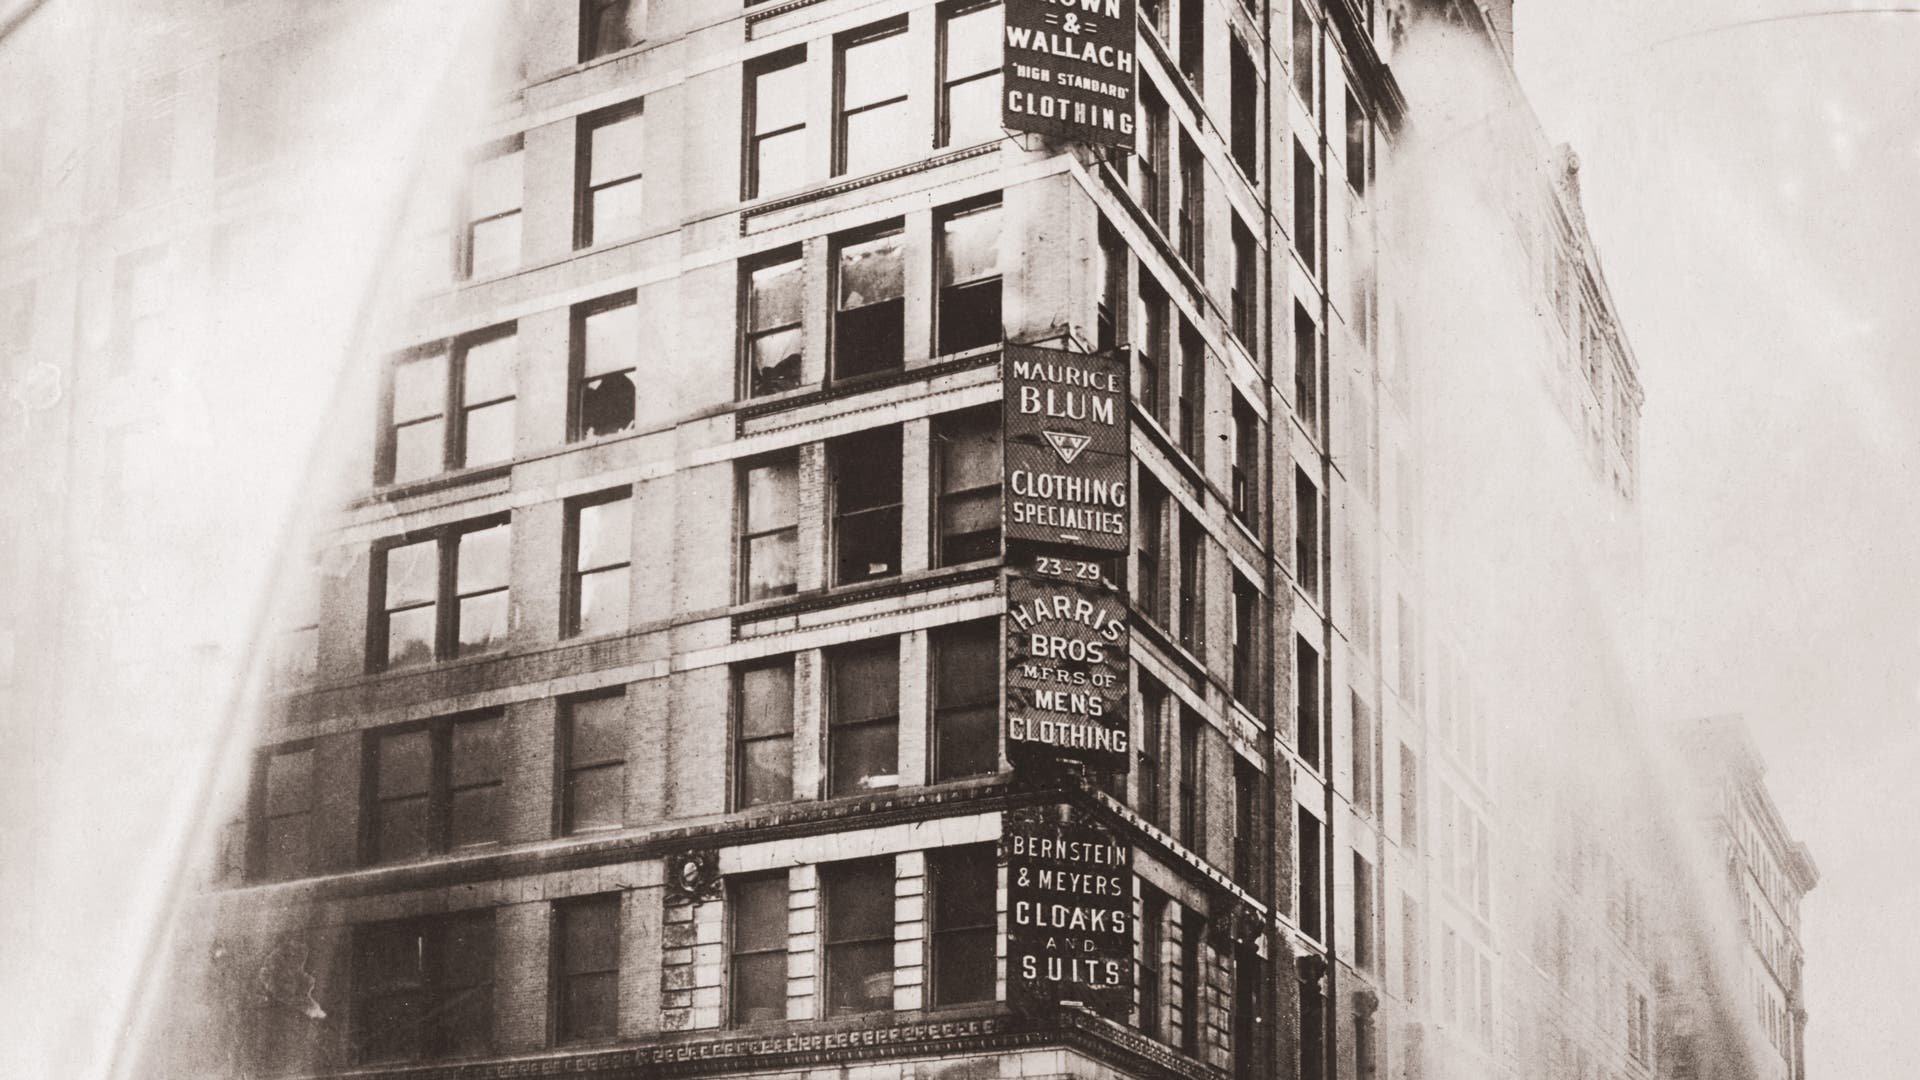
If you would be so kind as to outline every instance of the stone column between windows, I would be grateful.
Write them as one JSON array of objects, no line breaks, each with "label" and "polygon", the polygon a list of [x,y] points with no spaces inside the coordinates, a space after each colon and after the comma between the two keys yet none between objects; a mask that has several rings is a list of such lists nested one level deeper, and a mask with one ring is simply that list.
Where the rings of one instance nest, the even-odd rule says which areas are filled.
[{"label": "stone column between windows", "polygon": [[353,551],[331,553],[343,566],[342,572],[323,577],[316,675],[319,681],[325,682],[362,676],[366,671],[370,606],[382,600],[372,596],[370,586],[372,557],[368,544],[361,541]]},{"label": "stone column between windows", "polygon": [[563,589],[556,587],[562,578],[562,551],[565,533],[565,507],[561,501],[545,501],[513,511],[511,518],[512,541],[510,554],[509,597],[510,603],[509,640],[515,648],[559,641]]},{"label": "stone column between windows", "polygon": [[517,359],[515,370],[515,455],[522,456],[560,446],[566,442],[570,369],[572,322],[570,309],[564,305],[522,315],[516,325]]},{"label": "stone column between windows", "polygon": [[661,1002],[662,1027],[670,1032],[719,1028],[722,1010],[723,931],[722,904],[716,900],[693,904],[667,902],[665,906],[662,931]]},{"label": "stone column between windows", "polygon": [[670,726],[670,757],[666,777],[669,817],[677,818],[723,813],[726,809],[726,787],[730,749],[725,712],[716,708],[727,700],[730,691],[728,667],[717,665],[674,673],[670,678],[671,705],[665,718]]},{"label": "stone column between windows", "polygon": [[893,968],[893,1006],[896,1011],[922,1009],[926,1003],[927,937],[928,927],[926,859],[924,851],[901,853],[895,859],[895,894]]},{"label": "stone column between windows", "polygon": [[899,643],[900,664],[897,733],[897,774],[901,788],[921,786],[928,782],[931,737],[930,730],[930,639],[927,630],[902,633]]},{"label": "stone column between windows", "polygon": [[541,1049],[547,1042],[550,931],[553,905],[544,901],[501,906],[494,911],[495,949],[493,979],[494,1043],[501,1052],[512,1053]]},{"label": "stone column between windows", "polygon": [[818,870],[813,864],[793,867],[789,873],[789,908],[787,1018],[790,1022],[815,1019],[818,991]]},{"label": "stone column between windows", "polygon": [[655,859],[619,869],[622,875],[642,880],[623,894],[619,970],[619,1031],[623,1038],[650,1034],[659,1030],[662,1020],[663,951],[664,947],[663,864]]},{"label": "stone column between windows", "polygon": [[[995,903],[996,919],[995,958],[995,1000],[1004,1003],[1007,999],[1007,980],[1009,916],[1008,903],[1008,869],[1004,864],[996,867],[996,898]],[[1138,917],[1136,900],[1135,922]]]},{"label": "stone column between windows", "polygon": [[[669,620],[674,610],[674,592],[676,575],[673,571],[672,552],[659,553],[656,548],[651,554],[670,556],[664,568],[636,549],[632,563],[629,624],[636,626]],[[631,537],[636,544],[650,544],[667,536],[677,518],[677,475],[636,483],[633,489],[634,529]],[[729,581],[732,577],[732,549],[724,547],[719,557],[723,559]],[[714,538],[733,536],[731,523]]]},{"label": "stone column between windows", "polygon": [[532,128],[524,133],[521,266],[563,257],[573,250],[575,206],[577,117],[572,116]]},{"label": "stone column between windows", "polygon": [[795,799],[813,799],[819,797],[823,784],[823,769],[825,680],[823,657],[818,649],[794,653],[793,697],[794,703],[793,729],[791,739],[793,795]]},{"label": "stone column between windows", "polygon": [[325,736],[315,741],[313,764],[313,806],[309,819],[315,826],[312,837],[312,870],[317,873],[337,873],[352,870],[358,863],[361,816],[363,735],[357,731]]},{"label": "stone column between windows", "polygon": [[[931,209],[906,213],[902,238],[904,303],[903,308],[903,367],[909,368],[926,363],[933,354],[934,340],[934,299],[937,288],[936,266],[938,255],[938,238]],[[909,99],[911,105],[918,101],[916,97]],[[925,130],[931,131],[931,119]]]},{"label": "stone column between windows", "polygon": [[554,805],[557,743],[556,720],[559,706],[553,697],[543,697],[508,705],[505,712],[506,730],[506,757],[503,770],[504,790],[507,794],[501,841],[508,844],[535,842],[551,838],[555,834]]},{"label": "stone column between windows", "polygon": [[829,547],[830,480],[825,443],[815,442],[799,447],[796,475],[797,492],[796,583],[798,592],[804,594],[824,587],[827,583],[827,567]]},{"label": "stone column between windows", "polygon": [[661,820],[667,816],[668,778],[675,770],[671,759],[680,747],[669,736],[669,678],[654,678],[625,686],[625,716],[628,727],[624,823],[633,826]]},{"label": "stone column between windows", "polygon": [[935,506],[932,437],[932,421],[927,418],[906,421],[902,426],[901,455],[902,503],[901,526],[901,570],[905,575],[928,569],[934,562],[935,531],[932,521]]}]

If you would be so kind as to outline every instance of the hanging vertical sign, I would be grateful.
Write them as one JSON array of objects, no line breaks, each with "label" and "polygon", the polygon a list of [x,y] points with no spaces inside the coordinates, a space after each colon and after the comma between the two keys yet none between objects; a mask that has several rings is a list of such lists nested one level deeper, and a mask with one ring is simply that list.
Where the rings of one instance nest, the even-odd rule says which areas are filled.
[{"label": "hanging vertical sign", "polygon": [[1131,760],[1127,701],[1129,633],[1126,608],[1119,593],[1096,584],[1012,576],[1007,581],[1006,650],[1006,740],[1010,760],[1016,766],[1047,768],[1062,760],[1077,761],[1104,772],[1125,772]]},{"label": "hanging vertical sign", "polygon": [[1010,130],[1034,132],[1068,140],[1130,149],[1134,146],[1136,13],[1134,0],[1005,0],[1005,44],[1003,66],[1003,125]]},{"label": "hanging vertical sign", "polygon": [[1128,366],[1123,358],[1008,344],[1005,354],[1003,411],[1005,534],[1009,542],[1033,542],[1097,552],[1124,553],[1129,545],[1130,495],[1128,441]]},{"label": "hanging vertical sign", "polygon": [[1015,808],[1004,813],[1003,844],[1008,866],[1008,927],[1007,974],[1009,1005],[1018,1012],[1034,1012],[1062,1002],[1078,1002],[1116,1021],[1125,1022],[1131,1006],[1133,936],[1131,851],[1104,826],[1079,816],[1068,806]]}]

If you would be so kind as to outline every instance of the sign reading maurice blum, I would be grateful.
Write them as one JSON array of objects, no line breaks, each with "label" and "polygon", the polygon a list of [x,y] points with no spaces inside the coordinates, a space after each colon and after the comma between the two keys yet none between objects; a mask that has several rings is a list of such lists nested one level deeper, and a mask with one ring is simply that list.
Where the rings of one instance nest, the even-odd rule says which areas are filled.
[{"label": "sign reading maurice blum", "polygon": [[1032,1011],[1066,1001],[1077,1001],[1114,1020],[1124,1022],[1131,1008],[1133,953],[1131,850],[1097,822],[1083,818],[1072,807],[1058,805],[1007,810],[1003,817],[1003,838],[1008,870],[1008,940],[1007,973],[1009,1005],[1017,1012]]},{"label": "sign reading maurice blum", "polygon": [[1006,640],[1008,665],[1006,681],[1006,736],[1009,758],[1017,766],[1073,759],[1103,770],[1125,771],[1131,762],[1127,703],[1129,631],[1126,606],[1118,593],[1095,584],[1011,576],[1007,584]]},{"label": "sign reading maurice blum", "polygon": [[1090,552],[1125,553],[1130,540],[1127,362],[1116,357],[1010,344],[1005,353],[1004,395],[1005,533],[1008,540],[1063,545]]},{"label": "sign reading maurice blum", "polygon": [[1003,125],[1009,129],[1130,149],[1134,146],[1136,0],[1006,0],[1003,76]]}]

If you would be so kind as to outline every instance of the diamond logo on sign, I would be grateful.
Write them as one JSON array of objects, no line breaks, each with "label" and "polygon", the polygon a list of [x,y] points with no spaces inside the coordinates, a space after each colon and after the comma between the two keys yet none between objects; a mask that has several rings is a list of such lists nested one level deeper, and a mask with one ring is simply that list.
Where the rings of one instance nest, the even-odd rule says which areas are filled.
[{"label": "diamond logo on sign", "polygon": [[1049,442],[1065,464],[1071,465],[1085,448],[1092,443],[1091,437],[1083,434],[1047,430],[1040,433]]}]

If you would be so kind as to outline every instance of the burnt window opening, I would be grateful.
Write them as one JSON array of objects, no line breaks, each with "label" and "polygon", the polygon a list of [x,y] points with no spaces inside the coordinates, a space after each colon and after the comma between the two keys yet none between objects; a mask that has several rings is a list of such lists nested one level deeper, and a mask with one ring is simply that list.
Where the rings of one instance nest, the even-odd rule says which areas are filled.
[{"label": "burnt window opening", "polygon": [[1372,864],[1358,852],[1353,852],[1353,883],[1354,965],[1364,971],[1373,971],[1377,962],[1375,942],[1375,925],[1374,876]]},{"label": "burnt window opening", "polygon": [[434,918],[362,925],[355,930],[352,984],[351,1039],[356,1062],[370,1064],[476,1056],[492,1050],[494,940],[493,911],[484,910]]},{"label": "burnt window opening", "polygon": [[931,1006],[940,1007],[993,1000],[995,995],[998,873],[996,852],[993,844],[974,844],[928,852],[927,865],[931,898],[929,915]]},{"label": "burnt window opening", "polygon": [[632,505],[631,488],[622,488],[574,501],[568,507],[568,557],[565,614],[566,636],[586,636],[624,631],[628,626],[630,587]]},{"label": "burnt window opening", "polygon": [[802,368],[804,296],[802,262],[799,252],[789,250],[776,258],[746,267],[743,272],[745,342],[744,349],[747,372],[747,397],[753,398],[795,389],[801,384]]},{"label": "burnt window opening", "polygon": [[777,872],[728,880],[730,925],[729,1005],[731,1025],[741,1026],[786,1020],[788,959],[789,883],[787,873]]},{"label": "burnt window opening", "polygon": [[1122,240],[1109,224],[1101,220],[1097,253],[1099,258],[1098,277],[1100,291],[1096,305],[1096,350],[1108,354],[1120,345],[1126,316],[1127,270],[1127,250]]},{"label": "burnt window opening", "polygon": [[647,0],[583,0],[581,7],[581,40],[579,58],[584,62],[623,51],[643,40],[646,22]]},{"label": "burnt window opening", "polygon": [[1353,803],[1357,812],[1370,818],[1375,815],[1377,794],[1375,748],[1375,723],[1371,705],[1355,689],[1351,694],[1351,727],[1350,731]]},{"label": "burnt window opening", "polygon": [[964,411],[939,418],[934,429],[938,527],[937,565],[945,566],[998,557],[1001,551],[1002,443],[998,409]]},{"label": "burnt window opening", "polygon": [[1291,63],[1293,88],[1310,113],[1317,108],[1316,89],[1319,82],[1320,44],[1320,30],[1314,15],[1303,0],[1293,0],[1291,20]]},{"label": "burnt window opening", "polygon": [[577,440],[610,435],[635,429],[637,420],[640,321],[634,292],[629,292],[575,307],[572,314],[572,345],[576,374],[573,405],[573,438]]},{"label": "burnt window opening", "polygon": [[1205,582],[1205,534],[1198,521],[1183,511],[1179,511],[1179,580],[1177,614],[1177,631],[1180,644],[1197,655],[1204,653]]},{"label": "burnt window opening", "polygon": [[1315,940],[1324,941],[1325,928],[1323,907],[1322,852],[1322,825],[1318,818],[1301,806],[1298,810],[1298,823],[1296,841],[1298,898],[1296,907],[1300,930]]},{"label": "burnt window opening", "polygon": [[1233,870],[1235,881],[1252,884],[1260,862],[1257,809],[1259,794],[1258,787],[1261,775],[1250,763],[1235,756],[1233,805],[1234,823]]},{"label": "burnt window opening", "polygon": [[1258,149],[1259,145],[1259,103],[1261,99],[1261,87],[1254,61],[1246,48],[1235,35],[1231,38],[1230,59],[1230,155],[1249,179],[1257,179],[1259,175]]},{"label": "burnt window opening", "polygon": [[891,637],[838,648],[827,654],[828,680],[827,783],[829,796],[859,794],[892,788],[899,785],[899,639]]},{"label": "burnt window opening", "polygon": [[618,1034],[619,985],[622,894],[606,893],[561,901],[554,905],[553,1009],[555,1040],[563,1044],[611,1040]]},{"label": "burnt window opening", "polygon": [[825,977],[826,1015],[831,1018],[893,1009],[894,866],[891,858],[825,865],[820,870]]},{"label": "burnt window opening", "polygon": [[1162,770],[1164,731],[1164,716],[1170,696],[1168,689],[1150,676],[1142,674],[1140,678],[1141,723],[1136,750],[1136,774],[1138,793],[1136,809],[1143,819],[1157,827],[1164,827],[1164,804],[1162,796]]},{"label": "burnt window opening", "polygon": [[834,260],[835,315],[833,329],[833,379],[840,380],[900,370],[904,362],[904,311],[903,238],[898,224],[876,235],[846,239],[836,245]]},{"label": "burnt window opening", "polygon": [[1309,272],[1317,277],[1320,271],[1318,248],[1319,174],[1318,166],[1304,146],[1296,139],[1293,149],[1293,237],[1296,254]]},{"label": "burnt window opening", "polygon": [[[1176,240],[1181,258],[1197,275],[1204,276],[1205,204],[1205,163],[1198,149],[1184,133],[1180,136],[1180,201],[1176,219]],[[1195,6],[1194,0],[1188,0],[1189,7]]]},{"label": "burnt window opening", "polygon": [[1236,216],[1232,232],[1233,252],[1232,283],[1230,301],[1230,325],[1233,333],[1244,343],[1256,343],[1259,328],[1260,278],[1260,252],[1253,235]]},{"label": "burnt window opening", "polygon": [[749,199],[785,192],[801,186],[814,175],[807,157],[807,120],[806,53],[802,46],[757,61],[747,69],[744,102],[748,115],[742,128],[749,133],[745,157],[744,197]]},{"label": "burnt window opening", "polygon": [[745,466],[741,481],[741,598],[747,602],[794,594],[797,590],[798,484],[798,458],[791,454]]},{"label": "burnt window opening", "polygon": [[1303,761],[1310,767],[1318,771],[1321,767],[1321,659],[1317,650],[1303,637],[1296,637],[1294,690],[1295,694],[1296,748]]},{"label": "burnt window opening", "polygon": [[1139,345],[1136,351],[1137,378],[1135,397],[1143,411],[1164,429],[1167,425],[1167,381],[1169,362],[1169,301],[1167,295],[1153,282],[1143,275],[1139,290],[1140,326]]},{"label": "burnt window opening", "polygon": [[1169,897],[1143,882],[1141,941],[1142,945],[1139,979],[1139,996],[1142,1033],[1157,1039],[1164,1039],[1165,931],[1169,905]]},{"label": "burnt window opening", "polygon": [[580,119],[577,139],[579,196],[575,245],[582,248],[636,234],[642,229],[644,204],[645,117],[641,105],[636,102]]},{"label": "burnt window opening", "polygon": [[1366,196],[1370,174],[1370,120],[1350,89],[1345,94],[1346,131],[1345,136],[1345,162],[1347,184],[1357,196]]},{"label": "burnt window opening", "polygon": [[560,831],[564,836],[621,828],[625,824],[627,736],[626,701],[622,690],[579,696],[562,701],[560,733],[561,738]]},{"label": "burnt window opening", "polygon": [[939,290],[935,315],[938,325],[938,355],[947,355],[1000,342],[1003,338],[1001,265],[1001,208],[997,202],[944,214],[939,225]]},{"label": "burnt window opening", "polygon": [[377,545],[371,584],[375,600],[370,621],[369,665],[372,670],[398,669],[495,649],[505,643],[509,627],[509,561],[512,528],[507,521],[496,518],[442,529],[425,537]]},{"label": "burnt window opening", "polygon": [[1181,704],[1179,720],[1178,840],[1190,850],[1199,854],[1204,842],[1205,816],[1204,812],[1205,742],[1206,720],[1189,706]]},{"label": "burnt window opening", "polygon": [[1296,468],[1295,483],[1295,523],[1294,536],[1296,580],[1301,590],[1317,603],[1322,600],[1320,565],[1321,541],[1321,510],[1319,489],[1303,470]]},{"label": "burnt window opening", "polygon": [[739,667],[733,671],[735,731],[735,807],[739,809],[789,801],[794,797],[793,780],[794,689],[792,656],[784,656],[772,661]]},{"label": "burnt window opening", "polygon": [[933,777],[937,782],[999,771],[999,726],[1000,685],[999,624],[995,619],[940,629],[933,634]]},{"label": "burnt window opening", "polygon": [[255,766],[253,807],[248,848],[248,877],[253,880],[276,881],[306,876],[312,869],[312,823],[314,804],[314,751],[311,743],[303,742],[275,747],[262,751]]},{"label": "burnt window opening", "polygon": [[1232,597],[1233,609],[1233,627],[1231,689],[1234,699],[1251,710],[1258,711],[1260,699],[1260,658],[1258,613],[1260,609],[1260,595],[1254,584],[1235,571]]},{"label": "burnt window opening", "polygon": [[835,583],[843,585],[896,576],[900,573],[902,492],[901,428],[885,427],[842,437],[828,444],[829,469],[832,480]]},{"label": "burnt window opening", "polygon": [[941,88],[938,146],[966,146],[1000,137],[1002,133],[1001,120],[1002,44],[1004,14],[999,0],[982,3],[955,3],[943,8],[941,16],[940,84]]},{"label": "burnt window opening", "polygon": [[1232,405],[1233,437],[1231,476],[1231,507],[1233,515],[1250,529],[1257,529],[1259,521],[1259,503],[1261,494],[1260,465],[1264,425],[1250,403],[1235,392]]},{"label": "burnt window opening", "polygon": [[362,862],[369,865],[399,862],[495,843],[501,838],[505,765],[501,713],[472,714],[369,733],[365,763],[367,800]]},{"label": "burnt window opening", "polygon": [[1293,332],[1294,373],[1294,407],[1296,416],[1311,438],[1317,438],[1320,431],[1320,388],[1322,380],[1322,369],[1319,330],[1313,318],[1297,301],[1294,307]]},{"label": "burnt window opening", "polygon": [[1182,934],[1180,956],[1182,1022],[1180,1043],[1182,1052],[1197,1057],[1201,1051],[1204,1018],[1202,1014],[1203,1000],[1202,992],[1204,948],[1207,926],[1205,915],[1195,910],[1183,907],[1181,913]]},{"label": "burnt window opening", "polygon": [[912,137],[909,90],[916,67],[904,17],[844,35],[836,42],[836,130],[834,175],[863,175],[906,159],[927,144]]},{"label": "burnt window opening", "polygon": [[1177,404],[1178,435],[1181,451],[1196,464],[1203,464],[1204,453],[1206,354],[1204,341],[1197,328],[1182,317],[1180,334],[1180,386]]},{"label": "burnt window opening", "polygon": [[1144,468],[1140,468],[1138,486],[1140,493],[1139,518],[1136,531],[1138,571],[1132,598],[1147,616],[1164,625],[1168,618],[1167,541],[1169,495]]},{"label": "burnt window opening", "polygon": [[1140,102],[1142,130],[1136,148],[1136,180],[1135,195],[1140,205],[1163,232],[1167,229],[1168,201],[1169,118],[1166,103],[1148,85],[1141,86]]},{"label": "burnt window opening", "polygon": [[1198,92],[1203,94],[1204,66],[1205,0],[1178,0],[1178,67],[1181,74]]}]

